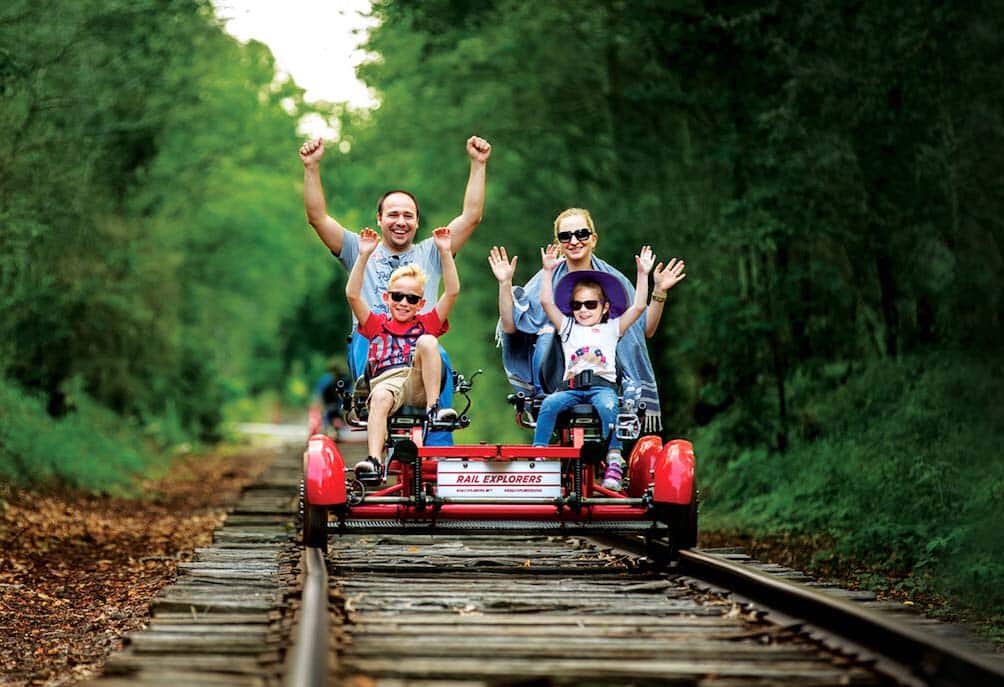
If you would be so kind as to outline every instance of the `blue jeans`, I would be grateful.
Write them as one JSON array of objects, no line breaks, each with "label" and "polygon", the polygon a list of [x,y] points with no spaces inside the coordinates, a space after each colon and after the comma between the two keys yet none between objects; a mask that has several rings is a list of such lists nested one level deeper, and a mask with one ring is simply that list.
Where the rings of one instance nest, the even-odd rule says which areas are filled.
[{"label": "blue jeans", "polygon": [[[353,381],[363,375],[366,369],[368,356],[369,340],[359,334],[358,330],[354,330],[348,348],[348,364]],[[444,348],[440,345],[440,350],[446,382],[441,392],[438,402],[440,408],[452,408],[453,390],[452,370],[450,360]],[[425,441],[426,445],[433,446],[454,446],[452,432],[437,431],[429,433]]]},{"label": "blue jeans", "polygon": [[[557,417],[560,413],[578,404],[588,403],[595,408],[600,418],[604,440],[616,424],[619,410],[619,403],[616,390],[603,386],[595,386],[588,389],[579,389],[555,392],[545,398],[539,412],[533,440],[533,446],[547,446],[554,429]],[[614,432],[610,439],[609,449],[620,449],[623,445]]]}]

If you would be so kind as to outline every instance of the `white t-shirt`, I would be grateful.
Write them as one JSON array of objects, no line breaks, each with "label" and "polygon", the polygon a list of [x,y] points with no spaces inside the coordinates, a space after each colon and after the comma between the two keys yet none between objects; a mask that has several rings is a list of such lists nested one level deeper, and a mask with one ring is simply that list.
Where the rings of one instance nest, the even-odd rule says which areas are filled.
[{"label": "white t-shirt", "polygon": [[[603,323],[590,326],[578,324],[572,317],[564,316],[560,330],[561,343],[565,358],[565,381],[569,380],[577,374],[586,370],[591,370],[608,381],[616,384],[616,348],[620,335],[619,317]],[[571,329],[566,340],[564,335],[567,330],[571,322]]]}]

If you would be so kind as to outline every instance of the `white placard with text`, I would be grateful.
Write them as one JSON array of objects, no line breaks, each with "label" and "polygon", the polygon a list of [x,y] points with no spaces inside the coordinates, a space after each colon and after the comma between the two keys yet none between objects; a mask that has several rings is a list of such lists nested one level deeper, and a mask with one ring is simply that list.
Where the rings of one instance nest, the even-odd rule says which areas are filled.
[{"label": "white placard with text", "polygon": [[561,496],[561,460],[468,461],[461,459],[438,459],[438,485],[437,492],[440,497],[488,498],[510,500],[545,498],[556,498]]}]

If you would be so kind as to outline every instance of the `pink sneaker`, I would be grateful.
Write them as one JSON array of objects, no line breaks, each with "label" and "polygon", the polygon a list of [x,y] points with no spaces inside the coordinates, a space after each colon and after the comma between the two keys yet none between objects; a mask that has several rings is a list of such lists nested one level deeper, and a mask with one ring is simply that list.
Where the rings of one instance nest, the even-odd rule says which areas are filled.
[{"label": "pink sneaker", "polygon": [[624,464],[622,460],[613,459],[608,461],[608,466],[605,472],[602,486],[607,489],[614,491],[620,491],[622,488],[622,483],[624,468]]}]

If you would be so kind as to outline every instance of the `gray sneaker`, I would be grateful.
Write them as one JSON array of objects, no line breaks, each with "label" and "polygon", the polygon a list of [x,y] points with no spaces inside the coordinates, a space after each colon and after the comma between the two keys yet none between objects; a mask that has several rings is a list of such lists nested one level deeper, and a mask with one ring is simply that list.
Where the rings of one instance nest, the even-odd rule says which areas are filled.
[{"label": "gray sneaker", "polygon": [[356,478],[363,482],[379,482],[382,476],[382,466],[378,459],[368,455],[366,458],[358,462],[354,467]]},{"label": "gray sneaker", "polygon": [[434,406],[429,411],[430,420],[435,424],[449,424],[455,422],[458,417],[457,412],[451,408],[438,408]]}]

